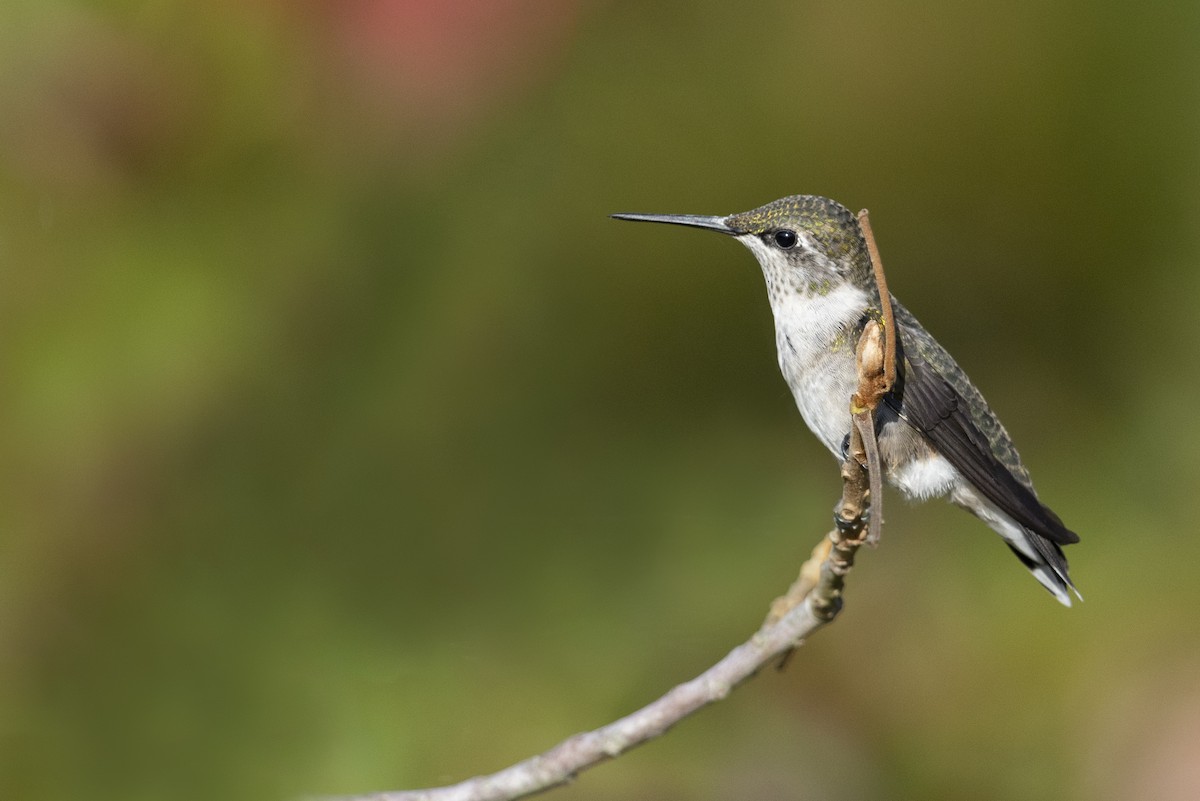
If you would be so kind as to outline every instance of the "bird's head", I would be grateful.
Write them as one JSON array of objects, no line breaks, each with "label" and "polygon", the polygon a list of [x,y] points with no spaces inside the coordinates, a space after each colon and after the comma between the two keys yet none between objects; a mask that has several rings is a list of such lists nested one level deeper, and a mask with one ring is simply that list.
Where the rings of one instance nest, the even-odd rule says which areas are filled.
[{"label": "bird's head", "polygon": [[835,201],[820,196],[797,195],[782,198],[750,211],[725,216],[630,214],[613,214],[617,219],[676,224],[713,230],[733,236],[753,252],[762,268],[772,295],[791,292],[807,295],[828,293],[832,288],[848,283],[869,292],[874,289],[869,255],[858,221],[850,211]]}]

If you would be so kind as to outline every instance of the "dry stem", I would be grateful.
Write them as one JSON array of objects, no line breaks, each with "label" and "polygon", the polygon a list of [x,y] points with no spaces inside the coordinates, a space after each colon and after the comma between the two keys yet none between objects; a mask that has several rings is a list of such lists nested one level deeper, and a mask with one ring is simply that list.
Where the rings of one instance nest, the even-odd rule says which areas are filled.
[{"label": "dry stem", "polygon": [[868,406],[851,409],[855,415],[867,418],[865,432],[853,427],[850,452],[842,466],[843,494],[835,510],[836,527],[814,550],[788,594],[776,600],[766,621],[750,640],[738,646],[714,666],[636,712],[596,730],[574,735],[546,752],[489,775],[477,777],[452,786],[422,790],[385,792],[348,797],[343,801],[504,801],[540,792],[570,781],[581,771],[658,736],[692,712],[721,699],[771,661],[789,653],[813,633],[833,620],[841,609],[845,577],[853,565],[856,551],[863,543],[872,479],[867,470],[867,443],[875,441],[871,413],[879,396],[873,393],[882,371],[879,326],[871,321],[859,346],[860,394]]},{"label": "dry stem", "polygon": [[[570,781],[581,771],[662,734],[686,716],[720,699],[771,661],[791,653],[804,639],[833,620],[841,609],[843,584],[861,544],[878,540],[881,515],[879,504],[882,471],[875,439],[874,411],[883,395],[893,386],[895,375],[895,330],[889,293],[865,209],[858,216],[868,247],[880,293],[884,328],[871,320],[864,331],[857,348],[859,388],[850,402],[852,420],[850,448],[841,468],[843,492],[834,514],[836,527],[816,547],[788,592],[774,602],[763,626],[745,643],[739,645],[714,666],[636,712],[593,731],[576,734],[546,752],[489,775],[476,777],[455,785],[422,790],[385,792],[347,797],[343,801],[505,801],[537,793]],[[876,503],[869,534],[864,535],[870,503]]]}]

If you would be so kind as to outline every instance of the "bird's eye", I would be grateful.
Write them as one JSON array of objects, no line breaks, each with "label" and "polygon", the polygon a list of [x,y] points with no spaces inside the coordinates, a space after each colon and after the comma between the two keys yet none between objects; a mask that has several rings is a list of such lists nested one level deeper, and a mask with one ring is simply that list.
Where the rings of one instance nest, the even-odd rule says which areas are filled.
[{"label": "bird's eye", "polygon": [[777,246],[783,249],[789,249],[795,246],[798,240],[797,234],[791,230],[784,229],[777,231],[774,235],[774,240]]}]

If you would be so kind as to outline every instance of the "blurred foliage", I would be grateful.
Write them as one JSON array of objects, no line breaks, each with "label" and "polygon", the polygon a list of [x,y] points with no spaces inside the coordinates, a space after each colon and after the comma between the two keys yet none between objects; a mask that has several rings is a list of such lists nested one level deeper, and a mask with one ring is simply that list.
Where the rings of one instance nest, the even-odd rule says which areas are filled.
[{"label": "blurred foliage", "polygon": [[805,430],[776,371],[769,313],[753,258],[721,237],[610,222],[609,211],[729,213],[802,191],[870,208],[894,290],[962,361],[1005,419],[1047,499],[1084,538],[1068,555],[1087,603],[1061,610],[985,528],[953,508],[891,503],[883,547],[861,559],[843,620],[805,647],[785,673],[766,675],[657,742],[554,793],[560,799],[1191,799],[1200,795],[1200,587],[1195,579],[1200,433],[1187,405],[1198,386],[1191,308],[1200,295],[1200,48],[1200,7],[1190,3],[840,4],[359,0],[198,4],[13,0],[0,9],[0,732],[0,797],[16,799],[253,799],[432,785],[495,769],[633,709],[706,666],[750,632],[825,528],[838,488],[836,465]]}]

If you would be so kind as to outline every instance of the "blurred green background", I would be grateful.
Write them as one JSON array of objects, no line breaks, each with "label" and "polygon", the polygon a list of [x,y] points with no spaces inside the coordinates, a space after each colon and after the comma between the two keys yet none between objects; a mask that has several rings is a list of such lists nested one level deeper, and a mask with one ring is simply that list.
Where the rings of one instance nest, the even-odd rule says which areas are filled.
[{"label": "blurred green background", "polygon": [[632,710],[707,666],[750,633],[825,529],[839,489],[836,465],[805,429],[775,366],[772,325],[757,265],[737,243],[698,232],[611,222],[610,211],[733,213],[791,193],[821,193],[870,210],[894,290],[969,370],[1013,433],[1044,497],[1084,539],[1067,553],[1086,603],[1062,610],[982,524],[943,504],[911,507],[890,496],[883,546],[860,559],[842,620],[807,644],[784,673],[769,672],[656,741],[554,793],[557,799],[1193,799],[1200,796],[1200,536],[1200,429],[1191,408],[1200,383],[1193,319],[1200,294],[1200,5],[1185,2],[957,4],[348,0],[193,4],[8,0],[0,13],[0,798],[11,799],[275,799],[447,783],[496,769]]}]

